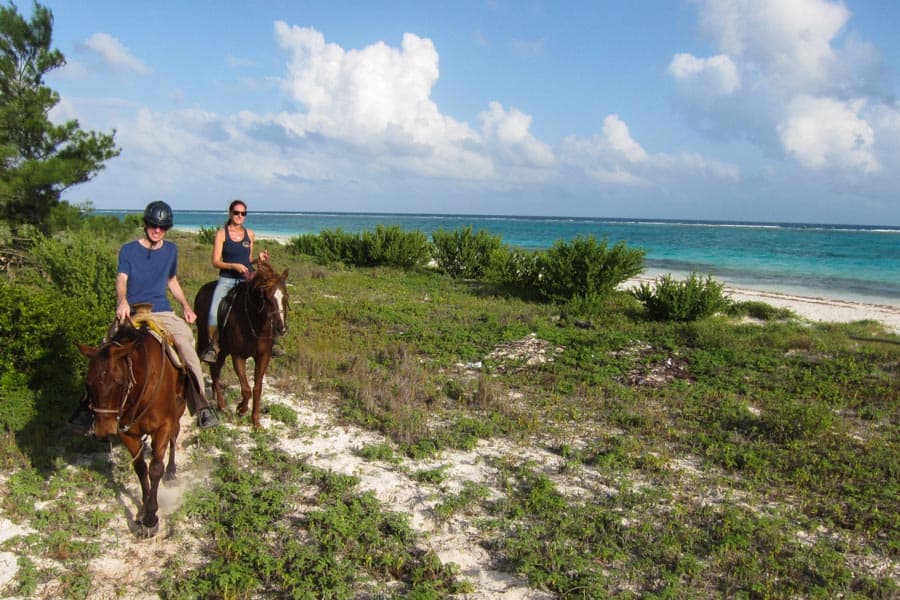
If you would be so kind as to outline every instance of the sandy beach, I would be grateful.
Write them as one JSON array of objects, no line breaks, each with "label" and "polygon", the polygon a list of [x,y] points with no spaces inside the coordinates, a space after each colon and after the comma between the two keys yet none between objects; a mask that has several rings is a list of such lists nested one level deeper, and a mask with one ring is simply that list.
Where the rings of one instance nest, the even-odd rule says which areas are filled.
[{"label": "sandy beach", "polygon": [[[799,295],[782,292],[733,287],[726,284],[723,291],[733,301],[760,301],[775,307],[789,309],[802,319],[814,322],[835,322],[844,323],[865,320],[873,320],[883,323],[889,332],[900,335],[900,307],[896,306],[840,299]],[[641,276],[629,280],[620,287],[628,289],[644,283],[652,284],[657,279],[654,277]]]}]

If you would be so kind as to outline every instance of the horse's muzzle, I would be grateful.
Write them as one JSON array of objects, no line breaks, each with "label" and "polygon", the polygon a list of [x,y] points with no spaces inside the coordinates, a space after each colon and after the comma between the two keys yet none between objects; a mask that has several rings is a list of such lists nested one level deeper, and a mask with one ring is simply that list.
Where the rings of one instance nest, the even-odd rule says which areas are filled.
[{"label": "horse's muzzle", "polygon": [[96,439],[105,440],[117,436],[119,432],[118,421],[115,419],[104,419],[100,420],[94,419],[91,429],[91,433]]}]

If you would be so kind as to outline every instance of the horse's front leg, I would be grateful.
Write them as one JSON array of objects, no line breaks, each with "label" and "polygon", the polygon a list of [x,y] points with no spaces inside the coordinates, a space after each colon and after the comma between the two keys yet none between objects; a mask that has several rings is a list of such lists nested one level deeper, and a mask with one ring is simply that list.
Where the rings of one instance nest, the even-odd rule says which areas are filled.
[{"label": "horse's front leg", "polygon": [[249,403],[251,396],[251,390],[248,379],[246,369],[246,359],[237,355],[233,355],[233,366],[239,380],[241,391],[241,396],[242,400],[237,409],[238,415],[244,415],[248,411]]},{"label": "horse's front leg", "polygon": [[166,450],[169,449],[172,430],[170,426],[164,425],[153,434],[152,441],[152,457],[149,467],[149,481],[150,485],[148,497],[145,501],[143,518],[141,522],[144,528],[143,534],[147,537],[154,536],[158,532],[159,519],[157,515],[158,509],[158,493],[159,483],[163,476],[165,469],[164,462]]},{"label": "horse's front leg", "polygon": [[255,362],[253,395],[252,423],[255,429],[261,429],[260,417],[261,411],[261,397],[264,377],[271,355],[267,352],[256,358]]},{"label": "horse's front leg", "polygon": [[145,517],[149,497],[151,488],[150,479],[147,464],[143,456],[144,445],[141,438],[127,433],[120,433],[119,437],[128,450],[132,458],[132,462],[133,468],[138,478],[141,490],[141,507],[135,519],[141,524]]}]

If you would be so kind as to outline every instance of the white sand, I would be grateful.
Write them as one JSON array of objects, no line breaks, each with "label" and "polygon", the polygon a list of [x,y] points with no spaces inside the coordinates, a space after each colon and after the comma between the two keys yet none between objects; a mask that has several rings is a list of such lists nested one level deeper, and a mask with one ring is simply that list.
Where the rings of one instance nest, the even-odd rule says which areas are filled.
[{"label": "white sand", "polygon": [[[846,323],[867,320],[879,321],[892,333],[900,335],[900,305],[873,303],[843,299],[807,296],[778,291],[770,291],[733,287],[726,284],[723,292],[734,301],[760,301],[775,307],[789,309],[802,319],[814,322],[829,322]],[[653,284],[658,278],[641,276],[625,282],[621,287],[626,290],[643,283]]]}]

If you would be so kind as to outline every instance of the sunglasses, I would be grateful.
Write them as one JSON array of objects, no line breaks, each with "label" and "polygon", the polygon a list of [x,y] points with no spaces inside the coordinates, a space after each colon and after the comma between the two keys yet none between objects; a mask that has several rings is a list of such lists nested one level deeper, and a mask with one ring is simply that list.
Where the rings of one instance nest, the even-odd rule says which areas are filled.
[{"label": "sunglasses", "polygon": [[243,211],[233,210],[231,212],[232,215],[237,216],[245,216],[247,215],[247,211]]}]

